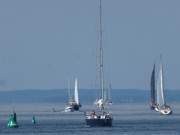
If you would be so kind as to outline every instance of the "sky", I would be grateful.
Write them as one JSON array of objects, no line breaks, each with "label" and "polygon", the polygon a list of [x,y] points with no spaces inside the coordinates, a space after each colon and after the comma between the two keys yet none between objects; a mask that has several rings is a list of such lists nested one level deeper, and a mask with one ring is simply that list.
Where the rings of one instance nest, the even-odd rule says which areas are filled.
[{"label": "sky", "polygon": [[[75,76],[79,79],[80,88],[95,88],[97,72],[96,70],[97,58],[98,36],[99,27],[98,22],[99,0],[8,0],[0,1],[0,91],[12,90],[35,89],[56,89],[67,88],[69,79],[71,82],[71,88],[73,86]],[[158,63],[160,54],[164,55],[163,56],[165,88],[170,89],[180,89],[180,28],[180,1],[178,0],[102,0],[102,7],[103,13],[102,17],[103,29],[104,64],[105,78],[106,82],[111,82],[113,88],[124,89],[149,89],[150,76],[154,63]]]}]

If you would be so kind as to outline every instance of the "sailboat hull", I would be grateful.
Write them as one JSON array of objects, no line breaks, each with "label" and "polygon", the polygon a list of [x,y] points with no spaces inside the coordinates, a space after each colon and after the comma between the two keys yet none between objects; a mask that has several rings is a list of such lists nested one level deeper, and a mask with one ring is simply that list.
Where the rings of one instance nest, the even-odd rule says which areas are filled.
[{"label": "sailboat hull", "polygon": [[112,125],[112,119],[86,119],[86,124],[91,127],[111,127]]},{"label": "sailboat hull", "polygon": [[79,103],[79,105],[77,104],[72,104],[68,106],[67,106],[64,111],[65,112],[70,112],[79,111],[79,110],[81,106]]},{"label": "sailboat hull", "polygon": [[155,107],[155,109],[153,109],[163,115],[171,115],[172,114],[172,110],[169,108],[161,108]]},{"label": "sailboat hull", "polygon": [[160,113],[164,115],[171,115],[172,113],[172,111],[170,110],[160,110]]},{"label": "sailboat hull", "polygon": [[75,111],[79,111],[79,108],[82,106],[80,105],[74,105],[73,108]]}]

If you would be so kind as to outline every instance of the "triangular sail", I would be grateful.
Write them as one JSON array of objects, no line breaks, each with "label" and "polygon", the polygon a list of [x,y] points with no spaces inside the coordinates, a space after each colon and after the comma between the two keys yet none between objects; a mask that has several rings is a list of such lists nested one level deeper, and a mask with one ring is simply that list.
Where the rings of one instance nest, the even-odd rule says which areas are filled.
[{"label": "triangular sail", "polygon": [[155,95],[156,97],[155,88],[155,66],[154,64],[153,70],[151,76],[151,104],[153,107],[156,103],[154,102],[156,102],[155,99],[156,101]]},{"label": "triangular sail", "polygon": [[163,69],[162,64],[160,64],[159,75],[158,73],[157,84],[157,106],[158,104],[160,108],[161,107],[165,105],[164,97],[164,93],[163,78]]},{"label": "triangular sail", "polygon": [[79,99],[78,86],[78,81],[76,77],[75,82],[75,88],[74,95],[74,99],[77,104],[79,104]]}]

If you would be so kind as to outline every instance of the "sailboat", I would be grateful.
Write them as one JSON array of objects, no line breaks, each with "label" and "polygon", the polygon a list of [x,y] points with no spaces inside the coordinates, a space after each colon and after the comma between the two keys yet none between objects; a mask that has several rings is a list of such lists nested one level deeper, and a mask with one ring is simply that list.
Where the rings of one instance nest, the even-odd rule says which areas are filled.
[{"label": "sailboat", "polygon": [[64,112],[70,112],[79,111],[79,109],[81,106],[79,99],[78,86],[78,80],[76,77],[75,82],[74,95],[75,96],[71,97],[71,92],[69,88],[69,100],[68,104],[65,109]]},{"label": "sailboat", "polygon": [[97,109],[89,112],[85,112],[85,117],[86,123],[87,125],[92,127],[97,126],[106,126],[111,127],[112,125],[113,118],[111,113],[109,111],[108,112],[106,107],[108,99],[107,93],[108,95],[107,89],[104,88],[104,81],[103,64],[103,54],[102,37],[102,23],[101,19],[102,17],[102,13],[101,0],[99,0],[100,4],[99,9],[99,15],[100,21],[99,19],[100,26],[100,30],[99,35],[100,33],[99,48],[99,62],[98,60],[99,77],[100,93],[101,93],[99,98],[95,101],[95,103],[97,107]]},{"label": "sailboat", "polygon": [[151,76],[151,109],[156,111],[164,115],[168,115],[172,114],[172,110],[171,107],[166,104],[165,99],[164,92],[163,71],[163,67],[162,63],[160,63],[157,79],[156,81],[156,67],[154,64],[153,70]]}]

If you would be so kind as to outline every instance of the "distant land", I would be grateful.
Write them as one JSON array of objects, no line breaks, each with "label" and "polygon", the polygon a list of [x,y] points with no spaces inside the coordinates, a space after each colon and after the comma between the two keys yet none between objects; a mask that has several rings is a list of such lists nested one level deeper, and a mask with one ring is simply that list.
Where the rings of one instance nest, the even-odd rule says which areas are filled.
[{"label": "distant land", "polygon": [[[68,94],[67,90],[63,89],[54,89],[50,90],[22,90],[4,91],[0,91],[0,103],[22,103],[20,102],[27,103],[54,103],[66,103],[68,99]],[[150,96],[150,91],[146,90],[126,89],[113,89],[111,92],[111,94],[112,100],[114,104],[125,103],[149,103]],[[81,89],[79,90],[80,94],[80,100],[82,104],[92,104],[95,100],[98,95],[97,92],[98,94],[97,90],[93,89]],[[165,94],[167,102],[180,102],[180,90],[168,90],[164,92],[166,93]]]}]

